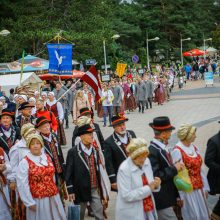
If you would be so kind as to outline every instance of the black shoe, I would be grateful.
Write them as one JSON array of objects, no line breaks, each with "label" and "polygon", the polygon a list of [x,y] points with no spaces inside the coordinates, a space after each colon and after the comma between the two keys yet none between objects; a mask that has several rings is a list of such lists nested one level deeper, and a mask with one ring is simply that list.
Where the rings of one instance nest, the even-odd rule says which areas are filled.
[{"label": "black shoe", "polygon": [[69,125],[66,125],[65,129],[69,129]]}]

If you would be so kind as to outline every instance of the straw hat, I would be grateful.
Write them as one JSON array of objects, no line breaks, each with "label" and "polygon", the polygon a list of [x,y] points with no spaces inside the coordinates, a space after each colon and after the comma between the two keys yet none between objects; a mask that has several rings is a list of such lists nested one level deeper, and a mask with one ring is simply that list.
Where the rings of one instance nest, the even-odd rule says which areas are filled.
[{"label": "straw hat", "polygon": [[187,124],[182,124],[178,130],[177,133],[177,137],[182,141],[186,140],[190,140],[192,137],[192,136],[196,131],[196,127],[195,127],[190,124],[185,123]]},{"label": "straw hat", "polygon": [[133,138],[129,144],[127,148],[127,150],[129,154],[129,156],[133,159],[134,159],[143,154],[146,153],[148,154],[149,152],[147,145],[147,142],[142,138]]}]

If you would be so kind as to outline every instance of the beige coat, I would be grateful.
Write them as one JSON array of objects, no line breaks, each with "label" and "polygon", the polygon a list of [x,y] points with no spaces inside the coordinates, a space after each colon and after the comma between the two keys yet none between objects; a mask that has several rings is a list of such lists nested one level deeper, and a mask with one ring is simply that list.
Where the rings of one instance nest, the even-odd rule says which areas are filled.
[{"label": "beige coat", "polygon": [[88,108],[90,109],[91,107],[87,98],[85,97],[82,98],[78,97],[76,97],[78,98],[74,100],[73,105],[73,121],[76,121],[79,116],[80,116],[80,112],[79,112],[81,108],[89,107]]}]

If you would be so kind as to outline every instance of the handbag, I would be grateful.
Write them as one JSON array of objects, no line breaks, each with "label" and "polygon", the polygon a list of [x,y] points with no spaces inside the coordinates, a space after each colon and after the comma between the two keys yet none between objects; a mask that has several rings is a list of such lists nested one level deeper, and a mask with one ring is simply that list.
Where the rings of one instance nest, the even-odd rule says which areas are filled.
[{"label": "handbag", "polygon": [[188,192],[192,192],[193,190],[193,188],[189,175],[188,171],[185,167],[183,170],[178,172],[178,173],[174,178],[174,183],[178,190],[179,191]]},{"label": "handbag", "polygon": [[71,203],[68,207],[68,220],[80,220],[80,205],[76,205],[73,203]]}]

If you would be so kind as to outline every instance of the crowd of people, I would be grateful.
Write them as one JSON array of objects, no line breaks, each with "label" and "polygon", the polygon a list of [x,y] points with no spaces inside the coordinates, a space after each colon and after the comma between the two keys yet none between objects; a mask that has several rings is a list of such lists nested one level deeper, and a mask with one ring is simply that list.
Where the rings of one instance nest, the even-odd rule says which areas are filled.
[{"label": "crowd of people", "polygon": [[[163,116],[155,118],[149,125],[154,131],[154,138],[148,147],[145,140],[135,136],[135,131],[126,129],[126,123],[129,119],[125,117],[125,113],[134,112],[137,107],[140,114],[144,113],[155,102],[161,105],[170,98],[170,92],[174,83],[175,71],[172,67],[163,71],[158,75],[129,76],[106,83],[102,83],[102,96],[98,103],[94,100],[94,91],[86,84],[80,82],[73,87],[70,81],[65,85],[58,81],[51,85],[45,85],[42,92],[37,91],[29,94],[22,93],[22,89],[18,89],[16,95],[12,89],[8,98],[2,91],[0,99],[0,214],[0,220],[33,220],[51,220],[56,219],[63,220],[67,219],[65,211],[66,200],[80,205],[80,219],[84,220],[86,210],[97,220],[104,220],[107,216],[106,211],[110,197],[110,191],[117,192],[115,220],[129,219],[146,220],[182,220],[209,220],[210,216],[207,204],[208,193],[218,194],[220,190],[220,182],[219,175],[214,174],[219,172],[220,132],[209,140],[204,162],[209,167],[208,180],[202,169],[202,158],[198,148],[193,143],[196,137],[196,128],[189,124],[183,124],[177,130],[179,141],[170,151],[167,147],[171,134],[174,129],[168,117]],[[61,146],[66,144],[65,128],[68,129],[70,117],[75,125],[72,138],[72,145],[65,160]],[[103,117],[103,127],[107,127],[107,117],[113,133],[104,140],[100,127],[95,121],[95,109],[99,117]],[[181,173],[187,170],[187,176],[190,181],[191,191],[186,191],[183,182],[181,191],[178,183],[173,180]],[[220,219],[220,199],[212,212],[212,218],[216,220]]]}]

